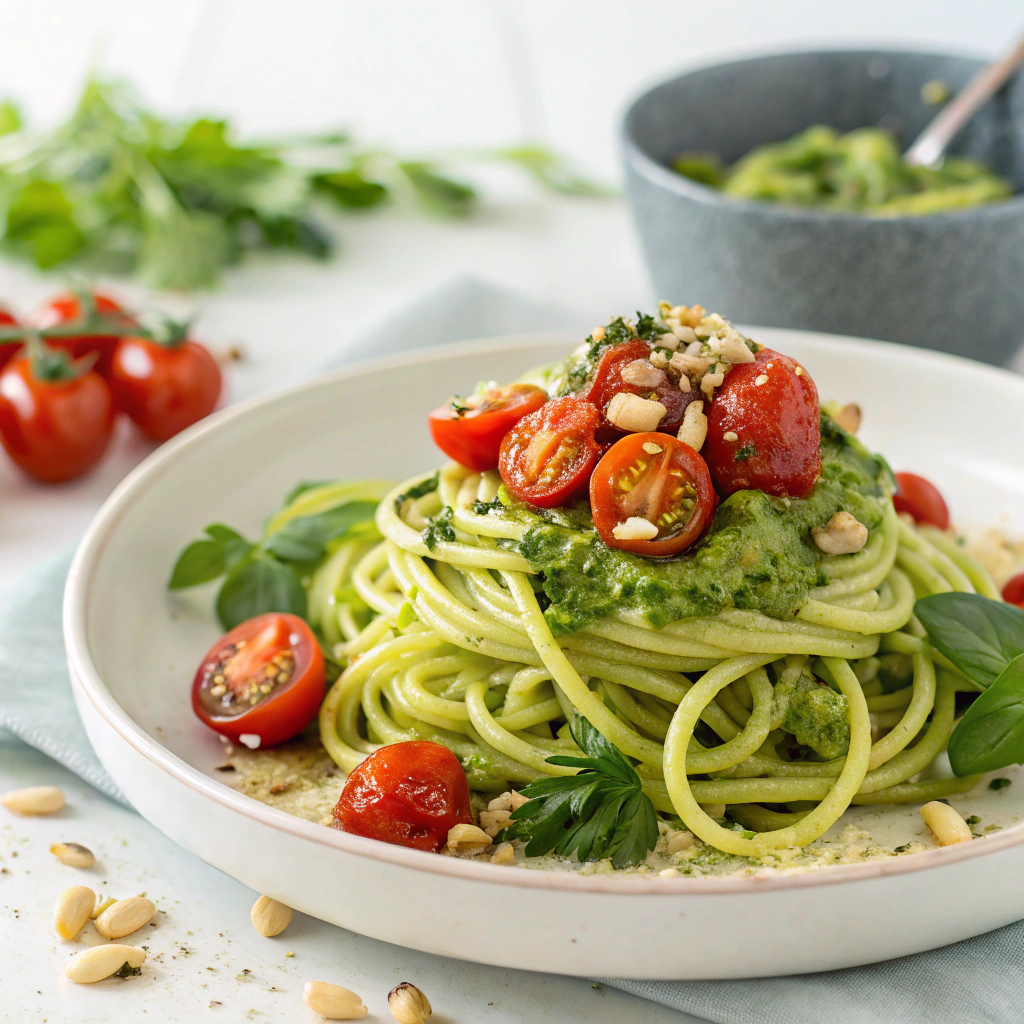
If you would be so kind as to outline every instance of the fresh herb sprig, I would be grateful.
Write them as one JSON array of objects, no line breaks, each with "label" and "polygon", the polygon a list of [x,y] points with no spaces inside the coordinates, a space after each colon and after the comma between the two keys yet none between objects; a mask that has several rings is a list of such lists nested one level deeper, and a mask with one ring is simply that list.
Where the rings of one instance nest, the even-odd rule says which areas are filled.
[{"label": "fresh herb sprig", "polygon": [[616,868],[640,863],[655,846],[659,835],[655,809],[649,797],[642,791],[640,778],[631,764],[585,717],[574,715],[570,723],[572,737],[587,757],[558,755],[547,758],[545,763],[581,769],[576,775],[543,778],[524,787],[520,792],[530,800],[512,813],[511,824],[502,831],[501,840],[527,839],[526,856],[539,856],[549,853],[564,857],[575,854],[580,862],[609,858]]},{"label": "fresh herb sprig", "polygon": [[226,120],[205,118],[181,121],[164,119],[145,107],[124,83],[91,80],[69,118],[50,132],[30,133],[13,103],[0,103],[0,234],[4,250],[45,270],[72,262],[101,273],[136,273],[152,287],[188,289],[213,285],[222,269],[259,249],[284,249],[323,259],[335,246],[320,209],[365,210],[405,193],[433,213],[454,217],[470,213],[478,197],[473,186],[448,176],[447,169],[494,162],[520,170],[546,188],[570,194],[598,194],[602,191],[573,172],[563,159],[542,148],[530,146],[453,153],[436,159],[409,158],[362,144],[343,132],[254,143],[237,142]]},{"label": "fresh herb sprig", "polygon": [[914,611],[927,631],[931,644],[982,692],[968,708],[951,735],[947,746],[952,769],[959,777],[1024,763],[1024,610],[977,594],[945,593],[918,600]]}]

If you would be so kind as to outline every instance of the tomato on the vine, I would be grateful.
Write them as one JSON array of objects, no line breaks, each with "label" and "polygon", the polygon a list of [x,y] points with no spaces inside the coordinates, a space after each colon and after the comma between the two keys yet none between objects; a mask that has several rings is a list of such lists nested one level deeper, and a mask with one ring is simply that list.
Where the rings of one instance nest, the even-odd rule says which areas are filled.
[{"label": "tomato on the vine", "polygon": [[326,671],[324,658],[317,639],[305,621],[295,615],[283,613],[267,613],[241,623],[216,642],[203,659],[194,677],[192,696],[193,711],[205,725],[236,742],[242,741],[252,748],[278,745],[302,732],[316,716],[326,691]]},{"label": "tomato on the vine", "polygon": [[222,375],[215,359],[205,347],[193,341],[181,340],[164,343],[140,337],[122,338],[114,350],[109,369],[109,378],[118,408],[124,411],[146,435],[163,442],[211,413],[216,406],[222,387]]},{"label": "tomato on the vine", "polygon": [[684,442],[658,432],[630,434],[618,441],[600,460],[590,479],[590,497],[594,524],[607,546],[650,556],[670,556],[685,550],[697,540],[710,523],[714,514],[716,498],[709,471],[701,455]]},{"label": "tomato on the vine", "polygon": [[[119,335],[87,334],[47,339],[53,347],[65,350],[71,357],[76,359],[94,352],[99,354],[94,368],[104,377],[108,374],[115,349],[119,339]],[[33,317],[33,326],[40,330],[48,329],[72,323],[87,314],[89,303],[71,292],[54,298]],[[133,321],[118,303],[106,295],[97,293],[91,296],[91,303],[96,314],[116,320],[126,326]]]},{"label": "tomato on the vine", "polygon": [[707,411],[708,429],[702,452],[719,493],[725,497],[741,489],[759,489],[774,496],[804,498],[811,492],[821,472],[820,406],[817,388],[807,371],[791,357],[763,348],[753,362],[731,366]]},{"label": "tomato on the vine", "polygon": [[1010,604],[1024,608],[1024,571],[1012,577],[1005,585],[1002,591],[1003,600]]},{"label": "tomato on the vine", "polygon": [[109,444],[114,425],[114,406],[108,385],[97,372],[73,365],[65,354],[41,347],[33,354],[17,358],[0,370],[0,442],[13,460],[27,473],[44,482],[63,482],[81,475],[99,460]]},{"label": "tomato on the vine", "polygon": [[595,405],[576,397],[568,396],[552,400],[521,420],[505,437],[501,445],[498,468],[506,488],[517,497],[538,507],[551,508],[566,504],[584,492],[600,453],[595,436],[601,417]]},{"label": "tomato on the vine", "polygon": [[898,472],[894,474],[898,489],[892,498],[896,511],[909,514],[916,523],[930,524],[944,530],[950,526],[950,515],[945,501],[940,491],[929,480],[916,474],[908,472]]},{"label": "tomato on the vine", "polygon": [[[0,342],[0,369],[4,366],[16,355],[23,344],[21,339],[4,342]],[[7,328],[17,326],[17,320],[11,313],[2,307],[0,307],[0,328]]]},{"label": "tomato on the vine", "polygon": [[334,811],[335,826],[343,831],[381,841],[426,851],[439,852],[445,844],[450,829],[457,824],[472,824],[468,782],[458,758],[448,748],[429,741],[409,741],[384,746],[371,754],[350,773]]},{"label": "tomato on the vine", "polygon": [[454,398],[429,414],[428,423],[434,443],[450,458],[474,472],[483,472],[497,467],[502,439],[521,419],[540,408],[547,400],[547,394],[540,388],[529,384],[516,383],[505,386],[490,388],[465,400]]}]

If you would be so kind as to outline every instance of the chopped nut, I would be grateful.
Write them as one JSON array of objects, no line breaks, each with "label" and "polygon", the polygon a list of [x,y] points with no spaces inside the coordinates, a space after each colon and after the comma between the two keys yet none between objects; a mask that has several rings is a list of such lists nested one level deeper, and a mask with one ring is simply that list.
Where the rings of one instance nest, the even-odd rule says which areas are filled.
[{"label": "chopped nut", "polygon": [[664,450],[663,447],[653,442],[644,442],[642,445],[643,450],[650,455],[655,455],[660,453]]},{"label": "chopped nut", "polygon": [[53,813],[61,809],[65,803],[64,795],[59,788],[52,786],[34,786],[7,792],[0,798],[0,802],[9,810],[20,815],[29,816],[45,815]]},{"label": "chopped nut", "polygon": [[634,516],[629,518],[624,522],[616,524],[612,531],[614,537],[619,540],[649,540],[658,536],[658,527],[646,519]]},{"label": "chopped nut", "polygon": [[730,364],[740,364],[754,362],[755,356],[741,334],[731,327],[727,327],[712,335],[708,340],[711,351]]},{"label": "chopped nut", "polygon": [[862,414],[860,407],[855,403],[848,403],[837,410],[833,418],[837,424],[849,433],[856,434],[861,424]]},{"label": "chopped nut", "polygon": [[303,1000],[309,1009],[330,1020],[348,1020],[365,1018],[368,1012],[367,1008],[357,994],[340,986],[318,981],[306,981],[303,992]]},{"label": "chopped nut", "polygon": [[450,829],[447,837],[446,846],[449,851],[455,853],[477,853],[484,849],[491,844],[491,837],[482,829],[472,824],[457,824]]},{"label": "chopped nut", "polygon": [[667,878],[680,877],[681,875],[680,871],[675,868],[671,867],[659,871],[659,877]]},{"label": "chopped nut", "polygon": [[669,365],[669,358],[664,352],[658,351],[654,351],[651,353],[650,360],[651,364],[657,368],[663,370]]},{"label": "chopped nut", "polygon": [[510,842],[502,842],[496,847],[494,852],[491,857],[491,863],[500,864],[508,864],[514,862],[514,845]]},{"label": "chopped nut", "polygon": [[831,555],[851,554],[860,551],[867,542],[869,530],[847,511],[840,511],[833,516],[824,527],[816,527],[811,530],[812,539],[817,547],[826,554]]},{"label": "chopped nut", "polygon": [[511,810],[488,810],[480,812],[480,826],[487,835],[493,838],[510,822]]},{"label": "chopped nut", "polygon": [[116,974],[127,966],[129,973],[137,973],[146,958],[146,951],[136,946],[112,943],[94,946],[71,957],[64,966],[64,973],[70,980],[80,984],[88,984],[97,982]]},{"label": "chopped nut", "polygon": [[488,803],[488,811],[506,810],[510,811],[515,810],[527,803],[530,800],[517,791],[508,791],[493,799]]},{"label": "chopped nut", "polygon": [[432,1010],[431,1006],[425,995],[415,986],[407,982],[402,982],[390,991],[388,997],[388,1004],[392,1015],[399,1024],[423,1024],[431,1016]]},{"label": "chopped nut", "polygon": [[682,375],[679,377],[678,384],[679,390],[684,393],[688,393],[692,390],[692,386],[691,382],[687,376]]},{"label": "chopped nut", "polygon": [[769,378],[767,374],[760,374],[755,378],[754,383],[755,386],[762,386],[767,383]]},{"label": "chopped nut", "polygon": [[293,915],[293,909],[265,895],[261,895],[251,909],[250,917],[254,927],[262,935],[266,937],[274,937],[283,932],[291,922]]},{"label": "chopped nut", "polygon": [[730,443],[734,443],[738,441],[738,434],[734,431],[727,431],[723,433],[723,440]]},{"label": "chopped nut", "polygon": [[694,837],[689,831],[673,831],[670,836],[667,845],[667,852],[671,855],[681,852],[693,846],[695,841]]},{"label": "chopped nut", "polygon": [[700,400],[694,400],[686,407],[682,423],[677,433],[677,439],[687,444],[696,451],[700,451],[706,439],[708,427],[708,420],[703,411],[704,402]]},{"label": "chopped nut", "polygon": [[628,384],[644,388],[654,388],[666,382],[665,372],[653,366],[649,359],[637,359],[627,364],[621,371],[621,379]]},{"label": "chopped nut", "polygon": [[679,347],[680,340],[673,331],[661,334],[654,343],[657,347],[667,349],[674,351]]},{"label": "chopped nut", "polygon": [[61,938],[73,940],[89,920],[96,903],[96,896],[92,889],[85,886],[73,886],[61,892],[57,898],[54,908],[54,929]]},{"label": "chopped nut", "polygon": [[72,866],[86,868],[91,867],[95,862],[95,855],[86,847],[77,843],[53,843],[48,850],[63,863]]},{"label": "chopped nut", "polygon": [[135,932],[151,920],[156,911],[155,903],[142,896],[133,896],[115,902],[96,917],[96,928],[105,938],[112,939],[120,938]]},{"label": "chopped nut", "polygon": [[715,373],[706,373],[701,379],[701,390],[707,395],[709,399],[712,397],[714,389],[721,386],[724,381],[725,374],[724,371],[716,369]]},{"label": "chopped nut", "polygon": [[627,392],[619,392],[613,396],[607,407],[606,414],[607,419],[620,429],[632,432],[644,432],[653,431],[664,417],[667,411],[665,406],[660,402],[642,398]]},{"label": "chopped nut", "polygon": [[673,334],[680,342],[689,344],[697,340],[696,335],[692,327],[682,324],[673,327]]},{"label": "chopped nut", "polygon": [[699,355],[692,354],[688,351],[676,351],[669,361],[669,368],[695,382],[699,381],[711,365],[712,359]]}]

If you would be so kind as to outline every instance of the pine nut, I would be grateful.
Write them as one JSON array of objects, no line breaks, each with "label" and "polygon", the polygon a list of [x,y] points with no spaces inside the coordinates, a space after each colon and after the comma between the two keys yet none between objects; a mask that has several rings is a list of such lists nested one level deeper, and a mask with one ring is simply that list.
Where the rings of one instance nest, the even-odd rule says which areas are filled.
[{"label": "pine nut", "polygon": [[367,1014],[367,1008],[357,994],[340,986],[318,981],[307,981],[304,986],[303,999],[308,1008],[330,1020],[344,1020],[363,1019]]},{"label": "pine nut", "polygon": [[96,928],[105,938],[112,939],[120,938],[135,932],[151,920],[156,911],[155,904],[147,898],[140,896],[133,896],[115,902],[96,917]]},{"label": "pine nut", "polygon": [[251,919],[254,926],[261,935],[268,937],[273,937],[278,935],[286,929],[293,917],[293,909],[265,895],[261,895],[251,909]]},{"label": "pine nut", "polygon": [[687,831],[674,831],[670,833],[667,846],[667,852],[671,855],[681,852],[693,846],[695,841],[693,835]]},{"label": "pine nut", "polygon": [[431,1006],[425,995],[415,986],[407,982],[402,982],[390,991],[388,997],[388,1004],[392,1015],[399,1024],[423,1024],[431,1016],[432,1010]]},{"label": "pine nut", "polygon": [[58,935],[62,938],[70,940],[74,939],[88,921],[96,902],[95,892],[86,886],[73,886],[60,893],[54,905],[54,927]]},{"label": "pine nut", "polygon": [[48,849],[59,860],[66,865],[84,868],[91,867],[95,862],[95,855],[86,847],[77,843],[54,843]]},{"label": "pine nut", "polygon": [[109,897],[97,903],[89,917],[94,920],[100,916],[107,908],[117,902],[115,898]]},{"label": "pine nut", "polygon": [[146,952],[139,947],[123,944],[106,944],[92,947],[71,957],[65,965],[64,972],[69,979],[79,984],[91,984],[112,976],[127,966],[130,971],[137,972],[146,958]]},{"label": "pine nut", "polygon": [[0,802],[9,810],[20,815],[44,815],[53,813],[61,809],[65,803],[64,795],[59,788],[51,786],[38,786],[9,791],[0,798]]},{"label": "pine nut", "polygon": [[514,860],[514,845],[510,842],[502,842],[496,848],[491,858],[491,863],[500,864],[511,864]]},{"label": "pine nut", "polygon": [[969,827],[961,815],[949,805],[940,801],[931,801],[921,807],[919,813],[933,834],[940,845],[945,846],[971,840],[973,836]]}]

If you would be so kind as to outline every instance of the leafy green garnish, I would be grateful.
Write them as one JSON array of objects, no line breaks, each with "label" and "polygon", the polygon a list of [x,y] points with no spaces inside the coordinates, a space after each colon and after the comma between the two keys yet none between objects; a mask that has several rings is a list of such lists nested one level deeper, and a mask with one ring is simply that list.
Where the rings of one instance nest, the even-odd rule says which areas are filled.
[{"label": "leafy green garnish", "polygon": [[745,461],[757,455],[757,447],[751,443],[746,443],[735,452],[734,461],[739,462]]},{"label": "leafy green garnish", "polygon": [[420,532],[429,551],[433,551],[438,543],[442,541],[449,542],[454,542],[456,537],[452,521],[453,517],[453,510],[451,506],[447,506],[442,512],[428,520],[428,525]]},{"label": "leafy green garnish", "polygon": [[264,549],[283,561],[314,562],[322,558],[327,552],[327,545],[333,540],[342,536],[358,523],[373,519],[378,503],[370,501],[351,501],[320,513],[292,518],[264,542]]},{"label": "leafy green garnish", "polygon": [[141,973],[141,968],[133,967],[127,961],[114,973],[113,977],[118,977],[122,979],[140,975]]},{"label": "leafy green garnish", "polygon": [[417,499],[437,490],[439,483],[439,471],[436,471],[434,474],[419,482],[397,496],[394,503],[397,512],[407,499]]},{"label": "leafy green garnish", "polygon": [[1012,783],[1010,779],[1000,777],[994,779],[989,782],[988,788],[993,791],[997,792],[1009,787]]},{"label": "leafy green garnish", "polygon": [[642,790],[640,779],[632,765],[587,719],[574,714],[569,726],[574,740],[587,757],[557,755],[547,758],[545,763],[582,769],[576,775],[543,778],[524,787],[520,792],[530,800],[512,813],[511,824],[502,831],[501,840],[527,839],[526,856],[540,856],[551,853],[565,858],[575,854],[580,862],[610,858],[615,868],[640,863],[658,841],[657,817],[653,804]]},{"label": "leafy green garnish", "polygon": [[970,705],[950,736],[948,752],[952,769],[959,777],[984,772],[1024,762],[1024,610],[977,594],[945,593],[924,598],[916,602],[915,613],[927,631],[930,643],[983,692]]},{"label": "leafy green garnish", "polygon": [[0,233],[5,250],[44,269],[74,261],[97,271],[134,273],[158,288],[192,288],[213,285],[222,269],[258,249],[283,249],[322,259],[332,254],[333,240],[320,218],[320,207],[361,211],[406,193],[432,212],[448,216],[470,214],[478,197],[475,188],[446,174],[446,167],[495,162],[521,170],[544,187],[565,193],[594,194],[601,192],[574,174],[562,158],[544,149],[529,147],[453,153],[437,161],[403,157],[360,144],[346,133],[335,132],[308,138],[284,138],[255,144],[238,142],[226,120],[206,117],[181,121],[165,119],[146,108],[124,83],[91,80],[65,123],[45,133],[29,133],[13,105],[0,102]]}]

